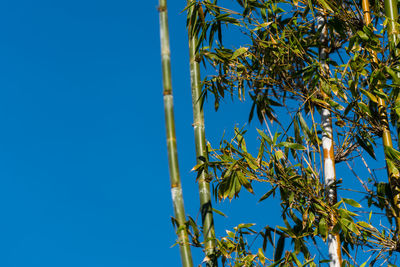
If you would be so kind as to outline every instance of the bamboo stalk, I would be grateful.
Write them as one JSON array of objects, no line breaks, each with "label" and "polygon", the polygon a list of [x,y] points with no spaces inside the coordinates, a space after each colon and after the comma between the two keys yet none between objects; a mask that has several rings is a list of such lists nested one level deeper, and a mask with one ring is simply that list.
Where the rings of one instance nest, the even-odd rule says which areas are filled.
[{"label": "bamboo stalk", "polygon": [[[396,230],[398,233],[400,225],[399,202],[400,193],[399,188],[395,185],[398,184],[400,179],[399,175],[392,172],[388,165],[386,156],[385,154],[387,173],[388,171],[389,182],[392,191],[394,208],[393,208],[396,224]],[[385,101],[381,98],[377,96],[378,102],[378,110],[379,114],[383,127],[382,139],[384,147],[389,147],[393,148],[392,140],[389,125],[387,113],[387,109]],[[397,42],[398,35],[395,33],[397,28],[395,19],[393,18],[397,18],[397,3],[393,3],[393,1],[389,1],[385,0],[385,11],[390,20],[389,23],[389,32],[388,34],[392,44]],[[362,5],[364,16],[364,21],[367,26],[371,23],[371,14],[369,0],[362,0]],[[374,63],[378,62],[376,53],[374,51],[372,55]],[[398,126],[399,128],[399,121]]]},{"label": "bamboo stalk", "polygon": [[399,39],[398,22],[398,13],[397,0],[385,0],[384,3],[385,10],[385,14],[389,21],[388,22],[388,31],[389,43],[391,51],[397,56],[398,55],[398,51],[396,48],[397,43],[398,45]]},{"label": "bamboo stalk", "polygon": [[[397,48],[399,41],[398,15],[398,10],[397,1],[391,0],[384,0],[385,14],[388,19],[388,29],[389,47],[391,51],[395,56],[399,56],[399,51]],[[396,174],[390,172],[388,167],[389,177],[389,182],[391,187],[393,198],[395,212],[396,222],[397,223],[396,232],[399,233],[400,229],[400,177],[398,173]],[[400,145],[400,116],[398,116],[397,121],[397,132],[399,140],[399,147]],[[395,105],[400,105],[400,96],[397,97]],[[393,146],[387,145],[391,147]]]},{"label": "bamboo stalk", "polygon": [[[188,26],[189,47],[190,67],[193,113],[193,124],[195,141],[197,164],[200,164],[208,161],[208,156],[206,146],[204,115],[200,100],[201,94],[201,82],[199,62],[197,60],[198,55],[196,52],[197,37],[192,31],[190,23]],[[202,169],[198,178],[198,182],[200,201],[200,208],[202,220],[204,239],[205,253],[208,258],[205,265],[209,267],[214,267],[218,265],[217,259],[215,253],[215,233],[213,215],[211,197],[209,180],[208,179],[208,169],[206,168]],[[193,6],[188,9],[188,14],[192,14],[193,10]],[[189,6],[193,0],[188,0],[188,4]]]},{"label": "bamboo stalk", "polygon": [[[322,135],[322,141],[324,165],[324,178],[327,189],[328,200],[331,205],[335,204],[337,201],[337,192],[333,185],[335,184],[336,178],[335,164],[333,140],[332,118],[330,109],[325,108],[321,108],[321,124],[323,132]],[[342,264],[341,243],[339,234],[328,233],[328,245],[330,260],[329,267],[340,267]],[[321,46],[319,53],[322,62],[323,72],[327,76],[329,72],[329,68],[326,62],[328,55],[327,47],[326,47],[328,35],[325,19],[323,16],[317,16],[317,25],[318,29],[322,29],[320,38]],[[332,222],[331,229],[337,220],[332,215],[331,217]],[[325,99],[328,97],[321,88],[320,92]]]},{"label": "bamboo stalk", "polygon": [[183,267],[193,267],[191,251],[187,230],[185,225],[186,221],[184,206],[181,183],[179,171],[176,140],[174,114],[171,75],[170,52],[168,22],[167,5],[166,0],[159,0],[160,30],[162,67],[163,77],[163,85],[164,107],[166,127],[167,144],[171,190],[175,218],[178,224],[177,231],[178,241],[180,249],[181,259]]},{"label": "bamboo stalk", "polygon": [[[400,38],[399,34],[398,21],[398,10],[397,1],[389,0],[385,0],[384,2],[385,14],[388,19],[388,30],[389,46],[390,50],[396,57],[399,56],[399,51],[397,48],[398,43]],[[398,144],[399,149],[400,147],[400,116],[398,116],[397,119],[397,126]],[[395,103],[396,106],[400,106],[400,96],[397,96]]]}]

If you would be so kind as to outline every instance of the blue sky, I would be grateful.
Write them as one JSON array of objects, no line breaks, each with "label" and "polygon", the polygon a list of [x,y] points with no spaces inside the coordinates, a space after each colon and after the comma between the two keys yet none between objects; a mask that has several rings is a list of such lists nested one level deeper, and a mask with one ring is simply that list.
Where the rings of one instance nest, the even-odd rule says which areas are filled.
[{"label": "blue sky", "polygon": [[[0,190],[0,266],[11,267],[83,266],[87,267],[162,266],[180,266],[180,260],[178,247],[171,248],[176,238],[169,218],[173,215],[169,186],[163,109],[157,1],[102,1],[98,0],[70,1],[15,1],[2,1],[0,5]],[[192,121],[187,41],[185,24],[184,1],[168,1],[169,14],[173,83],[180,164],[187,213],[193,217],[198,217],[198,198],[194,172],[189,172],[195,163]],[[265,202],[257,204],[258,199],[244,192],[242,200],[219,204],[218,208],[227,212],[229,218],[215,217],[219,234],[241,222],[256,222],[260,225],[277,223],[271,214],[274,209]],[[211,142],[218,142],[225,130],[229,133],[235,124],[242,126],[248,121],[248,104],[228,102],[215,114],[212,102],[206,105],[206,133]],[[203,257],[200,250],[193,250],[196,267]],[[257,144],[254,136],[247,141],[248,145]]]},{"label": "blue sky", "polygon": [[[90,266],[180,266],[179,249],[172,247],[175,237],[170,220],[172,213],[166,152],[162,92],[157,1],[75,1],[3,1],[0,5],[0,86],[0,212],[0,265],[5,267]],[[190,170],[194,164],[192,121],[185,16],[181,11],[185,2],[170,1],[169,5],[173,76],[178,143],[187,212],[194,217],[198,214],[197,186]],[[208,122],[208,133],[218,140],[224,127],[230,130],[233,120],[246,121],[248,115],[237,108],[223,111]],[[201,253],[194,251],[196,264],[201,260]],[[232,111],[230,120],[222,115]]]}]

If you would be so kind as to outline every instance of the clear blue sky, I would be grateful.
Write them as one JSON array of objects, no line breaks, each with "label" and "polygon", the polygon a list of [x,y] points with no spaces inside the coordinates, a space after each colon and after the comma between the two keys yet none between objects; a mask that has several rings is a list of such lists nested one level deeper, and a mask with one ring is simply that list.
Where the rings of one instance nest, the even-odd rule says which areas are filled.
[{"label": "clear blue sky", "polygon": [[[180,266],[178,247],[171,248],[176,238],[169,219],[173,215],[169,186],[163,111],[157,1],[100,0],[68,1],[3,1],[0,5],[0,255],[0,267],[74,267]],[[168,1],[178,145],[186,208],[191,216],[198,217],[198,197],[194,174],[189,171],[195,163],[193,140],[187,40],[185,26],[184,1]],[[234,210],[228,218],[216,217],[218,233],[241,222],[258,222],[260,226],[265,224],[274,225],[270,207],[245,193],[242,202],[232,201],[229,210]],[[218,142],[224,130],[231,131],[234,124],[242,125],[247,122],[248,108],[245,104],[229,103],[216,113],[207,105],[207,135],[211,141]],[[202,258],[199,250],[194,250],[196,267]],[[217,207],[224,210],[229,202]],[[247,144],[256,144],[256,137]]]}]

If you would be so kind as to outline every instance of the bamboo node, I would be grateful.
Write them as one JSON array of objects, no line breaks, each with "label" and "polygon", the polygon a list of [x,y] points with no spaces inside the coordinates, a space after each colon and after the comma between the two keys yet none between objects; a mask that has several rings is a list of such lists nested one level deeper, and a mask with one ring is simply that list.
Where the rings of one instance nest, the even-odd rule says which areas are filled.
[{"label": "bamboo node", "polygon": [[192,127],[197,127],[195,126],[199,127],[203,127],[204,129],[204,123],[199,121],[195,122],[193,122],[192,125]]},{"label": "bamboo node", "polygon": [[163,12],[167,11],[167,7],[165,6],[158,6],[157,9],[159,12]]}]

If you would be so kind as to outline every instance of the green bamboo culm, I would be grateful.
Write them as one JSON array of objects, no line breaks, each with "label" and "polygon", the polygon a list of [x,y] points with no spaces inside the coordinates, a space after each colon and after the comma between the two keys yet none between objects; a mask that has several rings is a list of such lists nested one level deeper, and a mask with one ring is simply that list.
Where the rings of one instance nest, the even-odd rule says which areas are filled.
[{"label": "green bamboo culm", "polygon": [[[395,57],[399,56],[399,52],[397,48],[400,38],[399,39],[398,13],[397,0],[384,0],[385,14],[388,20],[387,32],[389,40],[389,46],[391,54]],[[393,197],[393,203],[396,222],[396,231],[399,235],[400,227],[400,175],[396,172],[391,171],[391,167],[387,165],[389,177],[389,181]],[[400,114],[397,114],[397,128],[398,138],[400,135]],[[400,106],[400,96],[397,96],[395,106]],[[388,147],[392,147],[391,138],[386,145],[384,142],[384,145]]]},{"label": "green bamboo culm", "polygon": [[397,0],[385,0],[384,2],[385,10],[385,14],[388,19],[388,31],[389,45],[392,53],[397,56],[398,54],[396,47],[399,41],[398,22],[398,13]]},{"label": "green bamboo culm", "polygon": [[[388,20],[387,31],[388,36],[389,40],[389,47],[391,52],[395,57],[399,56],[399,49],[398,51],[397,46],[400,40],[400,36],[398,24],[398,11],[397,0],[385,0],[384,2],[385,14]],[[400,116],[400,112],[396,112],[397,114],[397,131],[398,137],[400,137]],[[398,95],[395,102],[396,107],[400,106],[400,95]],[[398,139],[398,146],[400,149],[400,138]]]},{"label": "green bamboo culm", "polygon": [[175,218],[178,225],[177,230],[178,241],[180,249],[181,258],[183,267],[193,267],[192,257],[186,225],[186,219],[182,191],[178,162],[174,117],[172,88],[171,75],[170,52],[169,37],[168,22],[167,5],[166,0],[159,0],[160,29],[161,47],[162,72],[163,74],[163,89],[164,105],[166,128],[167,144],[171,190]]},{"label": "green bamboo culm", "polygon": [[[194,127],[197,164],[208,163],[208,157],[206,143],[205,132],[204,115],[200,99],[201,97],[201,85],[200,68],[198,60],[198,54],[196,50],[197,39],[196,35],[192,29],[189,22],[188,28],[189,44],[190,70],[192,98]],[[218,265],[215,253],[215,233],[211,197],[208,170],[205,164],[205,168],[201,168],[198,178],[198,182],[200,201],[200,209],[202,217],[202,221],[205,249],[205,253],[207,257],[206,266],[211,267],[215,267]],[[190,5],[194,1],[190,0],[187,2],[190,7],[188,10],[188,16],[193,15],[194,5]],[[191,21],[189,17],[188,21]]]}]

